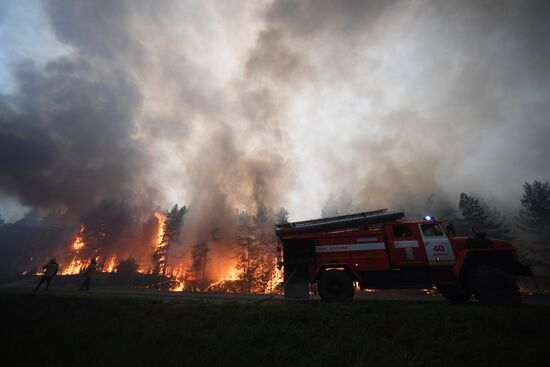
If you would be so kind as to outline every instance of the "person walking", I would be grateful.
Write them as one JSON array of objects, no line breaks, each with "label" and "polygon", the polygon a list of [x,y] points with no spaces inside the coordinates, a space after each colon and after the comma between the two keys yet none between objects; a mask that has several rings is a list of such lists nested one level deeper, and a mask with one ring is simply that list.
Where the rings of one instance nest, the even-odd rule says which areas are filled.
[{"label": "person walking", "polygon": [[96,271],[97,267],[96,259],[92,258],[89,265],[88,266],[84,272],[85,279],[80,289],[82,291],[88,291],[90,286],[90,280],[93,274]]},{"label": "person walking", "polygon": [[45,282],[46,282],[46,286],[44,290],[44,291],[48,291],[52,278],[57,275],[59,269],[59,265],[57,263],[55,258],[52,258],[48,263],[43,266],[44,273],[40,281],[34,290],[35,292],[39,290],[40,286]]}]

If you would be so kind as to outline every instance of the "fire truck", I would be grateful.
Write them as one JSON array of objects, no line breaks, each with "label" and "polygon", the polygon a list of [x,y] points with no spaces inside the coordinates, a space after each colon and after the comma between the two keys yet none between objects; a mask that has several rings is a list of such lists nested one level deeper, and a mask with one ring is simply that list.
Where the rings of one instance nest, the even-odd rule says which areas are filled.
[{"label": "fire truck", "polygon": [[284,283],[285,298],[308,298],[312,288],[317,289],[322,300],[329,302],[349,301],[354,297],[355,289],[381,289],[430,288],[435,285],[439,293],[453,303],[467,302],[474,295],[481,303],[493,305],[520,305],[521,297],[514,276],[531,276],[530,268],[520,263],[515,249],[509,242],[487,237],[480,233],[470,237],[456,237],[436,219],[428,216],[421,220],[404,220],[404,213],[383,209],[361,213],[313,220],[277,224],[275,230],[279,240],[279,266],[284,268]]}]

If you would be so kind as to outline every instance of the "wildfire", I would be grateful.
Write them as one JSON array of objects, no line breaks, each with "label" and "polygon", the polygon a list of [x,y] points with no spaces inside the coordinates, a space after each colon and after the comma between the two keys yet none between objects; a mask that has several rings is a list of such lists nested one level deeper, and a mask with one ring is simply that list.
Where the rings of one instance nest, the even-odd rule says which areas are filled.
[{"label": "wildfire", "polygon": [[212,290],[213,290],[219,285],[225,282],[230,281],[235,281],[239,279],[239,274],[237,269],[234,265],[229,271],[226,276],[222,277],[222,279],[209,285],[206,289],[207,291]]},{"label": "wildfire", "polygon": [[275,267],[273,273],[268,283],[268,288],[267,286],[268,291],[272,292],[276,292],[278,291],[278,287],[284,282],[284,271],[276,266]]},{"label": "wildfire", "polygon": [[[152,262],[142,262],[143,258],[138,258],[141,264],[134,262],[136,272],[144,275],[140,279],[152,283],[145,288],[154,288],[179,292],[186,290],[205,292],[253,292],[276,293],[280,292],[280,287],[284,279],[283,271],[277,268],[277,261],[273,259],[274,263],[270,264],[271,259],[263,263],[256,264],[252,271],[246,273],[247,277],[243,276],[243,264],[236,265],[234,258],[224,257],[220,265],[223,274],[220,278],[210,277],[212,272],[205,272],[207,262],[206,257],[199,271],[203,276],[197,276],[197,272],[183,255],[170,257],[168,253],[173,237],[172,211],[168,213],[155,212],[153,221],[157,226],[147,241],[150,245]],[[104,223],[97,225],[79,224],[78,231],[67,245],[68,254],[61,256],[59,275],[76,275],[84,272],[90,264],[92,257],[97,261],[97,272],[106,273],[113,273],[118,272],[118,265],[122,260],[121,254],[114,251]],[[251,274],[259,279],[251,279]],[[124,275],[128,268],[124,267]],[[26,270],[23,275],[30,273]],[[32,274],[40,274],[33,271]]]},{"label": "wildfire", "polygon": [[83,249],[85,245],[84,238],[83,233],[84,235],[84,230],[85,228],[83,224],[81,224],[79,232],[76,237],[74,242],[73,243],[72,247],[77,253],[82,249]]},{"label": "wildfire", "polygon": [[86,261],[77,258],[76,254],[71,261],[68,266],[64,267],[61,271],[61,275],[72,275],[81,273],[85,268],[87,264],[86,265]]},{"label": "wildfire", "polygon": [[106,264],[103,268],[102,272],[107,272],[111,273],[112,272],[116,272],[117,259],[117,255],[113,255]]},{"label": "wildfire", "polygon": [[184,281],[182,280],[177,279],[176,278],[175,283],[172,287],[169,288],[170,291],[178,291],[180,292],[184,290],[185,286]]},{"label": "wildfire", "polygon": [[163,242],[164,232],[164,224],[166,220],[166,216],[164,215],[159,212],[155,212],[154,214],[158,221],[158,225],[157,244],[157,248],[162,247],[166,246]]}]

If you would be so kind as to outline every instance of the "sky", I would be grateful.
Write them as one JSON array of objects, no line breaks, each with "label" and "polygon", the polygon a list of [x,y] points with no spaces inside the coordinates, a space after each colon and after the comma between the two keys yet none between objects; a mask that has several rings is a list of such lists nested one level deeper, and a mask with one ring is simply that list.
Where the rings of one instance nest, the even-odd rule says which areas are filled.
[{"label": "sky", "polygon": [[177,202],[199,209],[198,222],[229,215],[236,209],[254,210],[258,205],[288,208],[292,221],[318,217],[329,194],[352,196],[356,210],[406,207],[433,195],[456,205],[460,191],[476,193],[512,211],[518,208],[524,181],[549,180],[550,98],[550,4],[545,1],[363,1],[355,0],[191,1],[118,1],[8,0],[0,3],[0,144],[0,215],[9,221],[19,219],[27,210],[58,208],[79,217],[104,200],[125,200],[138,208],[169,207]]}]

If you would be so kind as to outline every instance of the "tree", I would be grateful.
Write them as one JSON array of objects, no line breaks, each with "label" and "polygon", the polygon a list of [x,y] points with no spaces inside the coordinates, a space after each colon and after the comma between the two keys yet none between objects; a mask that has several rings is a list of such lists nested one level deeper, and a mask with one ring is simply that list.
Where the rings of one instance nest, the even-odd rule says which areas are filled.
[{"label": "tree", "polygon": [[465,193],[461,193],[460,196],[459,206],[464,220],[469,224],[472,229],[479,233],[484,233],[490,237],[493,237],[505,240],[510,240],[514,238],[510,235],[511,230],[506,227],[505,219],[496,208],[491,209],[481,200]]},{"label": "tree", "polygon": [[517,220],[519,227],[523,230],[535,234],[538,238],[538,244],[548,243],[548,237],[550,234],[550,184],[547,182],[540,182],[535,180],[533,183],[523,183],[524,192],[521,201],[521,208]]},{"label": "tree", "polygon": [[524,229],[537,233],[540,233],[541,229],[548,226],[550,222],[550,184],[541,182],[535,180],[532,184],[527,182],[523,184],[524,192],[521,201],[522,208],[520,210],[518,221]]},{"label": "tree", "polygon": [[116,268],[116,273],[112,275],[116,282],[120,284],[130,284],[135,281],[138,273],[139,265],[134,258],[130,257],[119,262]]},{"label": "tree", "polygon": [[321,213],[321,217],[324,218],[337,216],[340,214],[337,201],[335,196],[334,193],[330,193],[330,194],[322,209]]},{"label": "tree", "polygon": [[206,268],[208,260],[208,253],[210,252],[210,248],[207,241],[203,240],[197,242],[193,245],[192,250],[191,257],[192,255],[191,274],[192,278],[195,280],[205,281],[206,277]]},{"label": "tree", "polygon": [[284,223],[282,222],[287,222],[289,218],[289,212],[283,207],[282,206],[276,214],[276,220],[277,224]]},{"label": "tree", "polygon": [[177,203],[166,215],[163,225],[163,234],[152,256],[155,267],[154,272],[159,275],[165,275],[167,262],[167,256],[168,250],[172,243],[176,241],[179,236],[181,228],[183,224],[183,218],[187,211],[186,205],[179,209]]},{"label": "tree", "polygon": [[355,206],[353,202],[353,198],[346,189],[344,189],[338,199],[338,209],[339,215],[341,215],[352,214],[355,210]]},{"label": "tree", "polygon": [[249,293],[256,292],[270,292],[273,285],[272,280],[275,274],[277,253],[276,239],[273,231],[274,221],[288,218],[288,212],[283,207],[275,216],[272,211],[263,205],[259,205],[254,216],[244,212],[238,212],[237,216],[238,223],[237,244],[239,248],[239,260],[236,268],[240,270],[239,277],[241,285],[241,291]]},{"label": "tree", "polygon": [[244,211],[237,212],[238,229],[237,230],[237,244],[239,248],[239,259],[237,265],[237,269],[240,271],[239,276],[241,283],[241,290],[250,294],[254,280],[255,270],[253,266],[252,266],[255,255],[254,241],[255,239],[252,224],[252,219],[250,215]]}]

